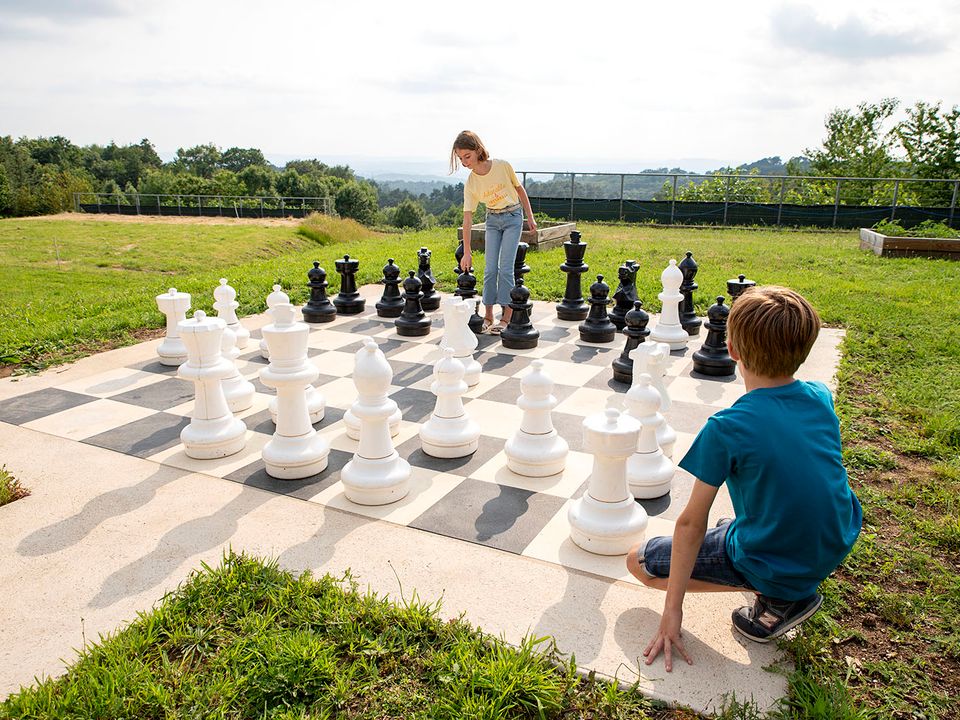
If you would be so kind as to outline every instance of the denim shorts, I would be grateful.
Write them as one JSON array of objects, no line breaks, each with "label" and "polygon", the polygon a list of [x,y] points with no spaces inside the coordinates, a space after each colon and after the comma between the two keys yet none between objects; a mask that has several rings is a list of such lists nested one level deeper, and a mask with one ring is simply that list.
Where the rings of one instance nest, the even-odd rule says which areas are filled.
[{"label": "denim shorts", "polygon": [[[707,582],[739,588],[754,590],[747,578],[738,571],[730,560],[726,551],[725,539],[730,523],[726,523],[718,527],[710,528],[705,534],[691,574],[691,578]],[[672,536],[652,537],[640,552],[640,561],[649,576],[663,578],[669,577],[672,546]]]}]

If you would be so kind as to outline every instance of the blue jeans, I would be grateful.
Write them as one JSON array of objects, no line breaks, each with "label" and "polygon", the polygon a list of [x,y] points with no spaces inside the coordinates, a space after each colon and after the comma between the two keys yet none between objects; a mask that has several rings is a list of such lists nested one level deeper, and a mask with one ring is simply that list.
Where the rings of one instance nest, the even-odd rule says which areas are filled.
[{"label": "blue jeans", "polygon": [[497,304],[505,306],[511,302],[510,293],[514,285],[514,266],[522,229],[523,219],[522,208],[514,211],[503,213],[487,213],[485,223],[484,274],[482,299],[485,306]]},{"label": "blue jeans", "polygon": [[[753,590],[749,581],[735,568],[726,551],[725,539],[729,526],[729,522],[717,527],[708,529],[700,548],[690,578],[712,583]],[[639,560],[647,574],[653,577],[664,578],[669,577],[672,547],[672,537],[652,537],[640,552]]]}]

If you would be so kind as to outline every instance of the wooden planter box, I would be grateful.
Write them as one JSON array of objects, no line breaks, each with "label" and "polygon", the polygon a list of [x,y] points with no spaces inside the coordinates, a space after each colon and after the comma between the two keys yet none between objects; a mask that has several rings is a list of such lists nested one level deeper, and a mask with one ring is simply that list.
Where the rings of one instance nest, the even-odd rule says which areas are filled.
[{"label": "wooden planter box", "polygon": [[879,256],[896,257],[917,257],[944,258],[956,260],[960,260],[960,239],[909,237],[900,237],[883,235],[871,229],[860,228],[860,249],[870,250]]},{"label": "wooden planter box", "polygon": [[[524,230],[521,235],[521,242],[527,242],[530,251],[535,251],[541,249],[549,249],[561,245],[570,238],[570,233],[576,230],[576,222],[564,222],[560,223],[547,223],[539,225],[536,232]],[[480,251],[484,250],[485,232],[485,224],[476,224],[472,227],[471,238],[471,251]],[[458,228],[458,241],[462,241],[463,237],[462,228]]]}]

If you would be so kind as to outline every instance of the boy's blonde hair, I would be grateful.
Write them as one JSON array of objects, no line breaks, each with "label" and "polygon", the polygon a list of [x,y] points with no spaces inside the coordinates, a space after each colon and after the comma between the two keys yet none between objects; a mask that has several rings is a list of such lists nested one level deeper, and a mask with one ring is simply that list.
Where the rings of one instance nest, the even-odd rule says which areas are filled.
[{"label": "boy's blonde hair", "polygon": [[451,151],[450,164],[450,173],[456,172],[460,165],[459,158],[456,153],[457,150],[471,150],[477,152],[477,159],[482,162],[489,159],[489,153],[476,133],[468,130],[464,130],[459,133],[455,140]]},{"label": "boy's blonde hair", "polygon": [[792,376],[807,357],[817,337],[821,322],[816,310],[798,293],[788,288],[777,286],[751,287],[737,298],[729,313],[727,324],[729,342],[739,355],[741,364],[753,373],[765,377]]}]

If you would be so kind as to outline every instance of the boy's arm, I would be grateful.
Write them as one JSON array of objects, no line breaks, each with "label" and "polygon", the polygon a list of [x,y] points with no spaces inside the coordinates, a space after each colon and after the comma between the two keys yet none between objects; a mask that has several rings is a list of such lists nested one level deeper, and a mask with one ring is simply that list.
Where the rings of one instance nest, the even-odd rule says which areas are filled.
[{"label": "boy's arm", "polygon": [[676,648],[689,665],[693,663],[681,641],[682,604],[696,559],[706,531],[709,512],[719,488],[696,479],[689,501],[676,522],[672,546],[670,570],[662,619],[656,635],[644,651],[647,665],[651,664],[663,650],[665,657],[665,670],[672,671],[672,648]]}]

